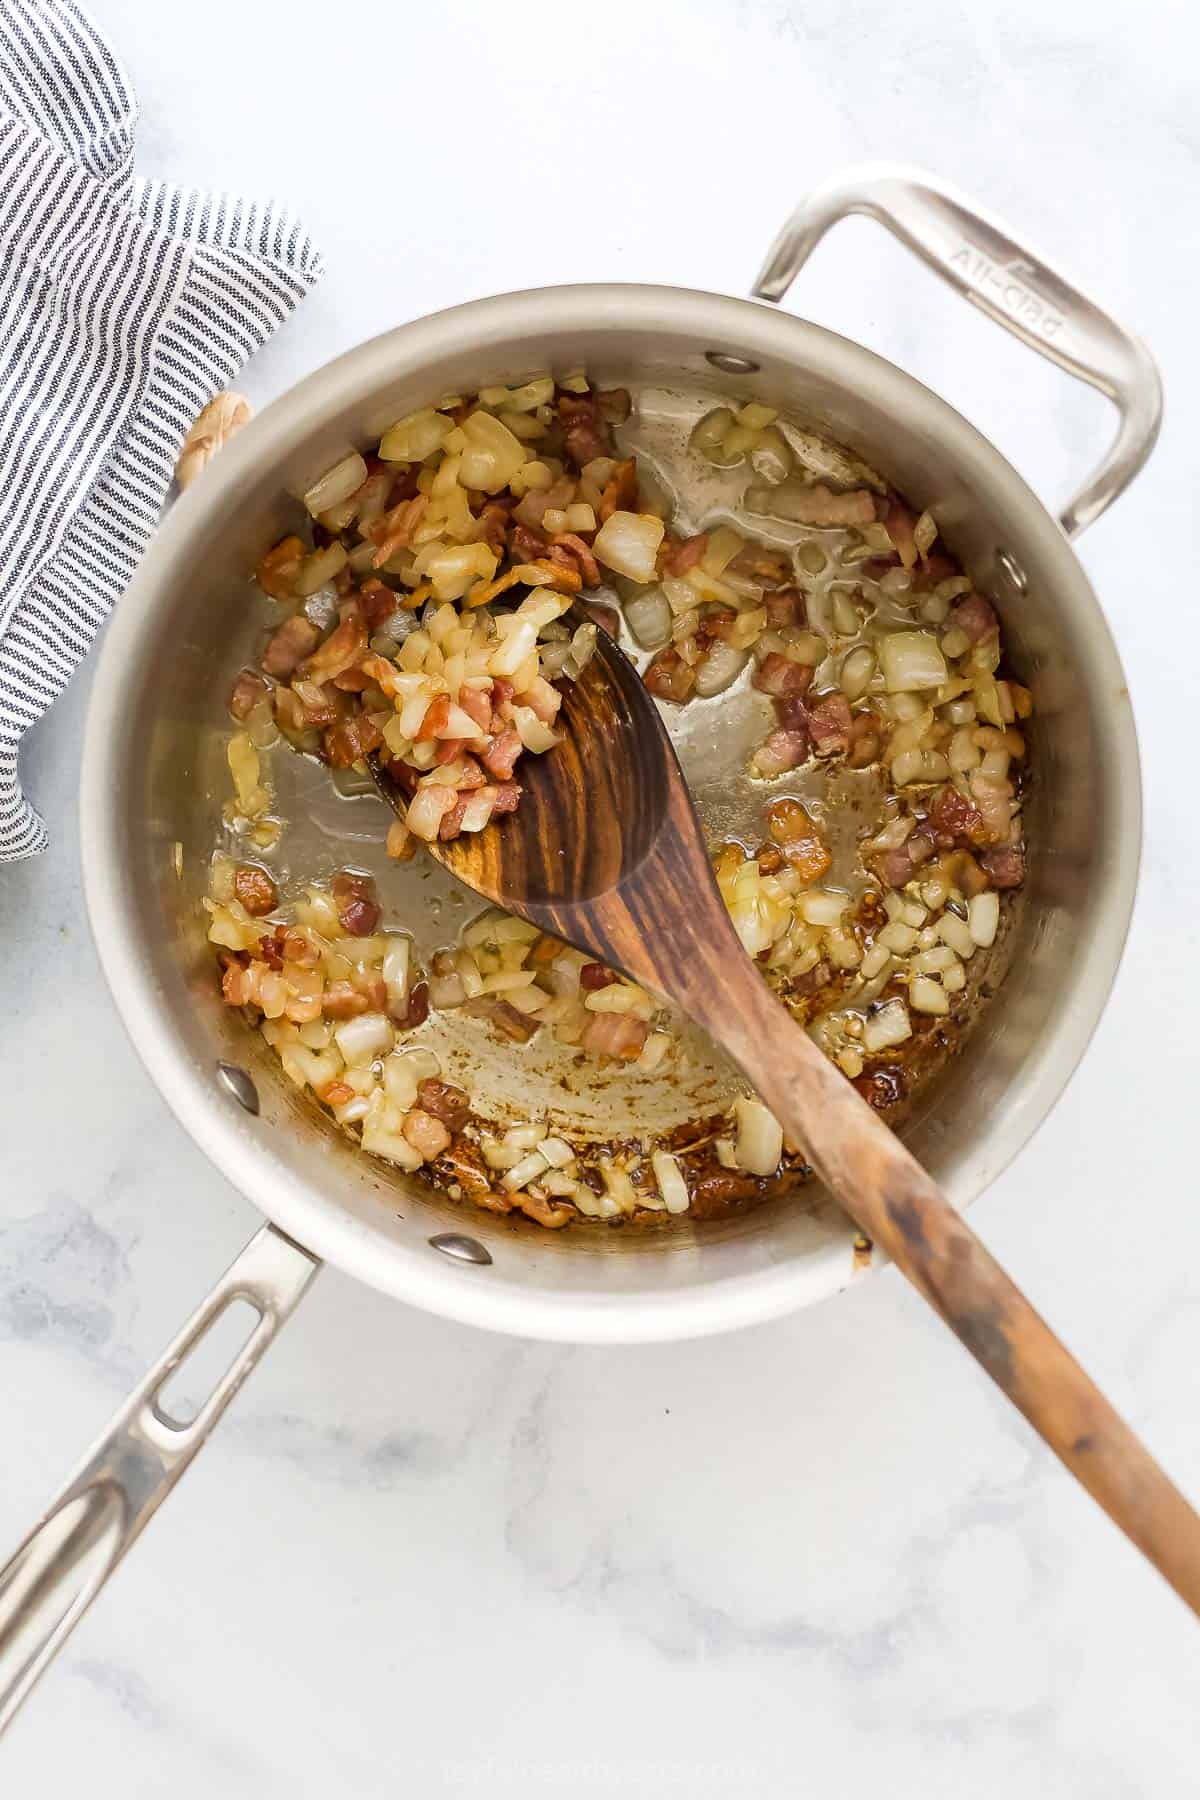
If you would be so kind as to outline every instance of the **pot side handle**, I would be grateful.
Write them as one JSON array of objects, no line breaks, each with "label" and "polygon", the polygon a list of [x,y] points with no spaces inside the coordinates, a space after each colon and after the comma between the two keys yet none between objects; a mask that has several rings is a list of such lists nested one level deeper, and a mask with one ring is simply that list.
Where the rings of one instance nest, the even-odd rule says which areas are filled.
[{"label": "pot side handle", "polygon": [[811,193],[795,211],[774,242],[752,288],[754,297],[778,303],[829,227],[851,214],[865,214],[887,227],[895,237],[976,307],[1036,351],[1113,401],[1119,416],[1117,433],[1102,462],[1058,517],[1065,534],[1072,538],[1102,514],[1138,473],[1155,445],[1161,421],[1162,391],[1157,365],[1142,342],[1037,255],[1017,242],[1002,225],[925,173],[885,164],[852,169]]},{"label": "pot side handle", "polygon": [[[255,1235],[125,1403],[69,1481],[0,1572],[0,1733],[5,1727],[135,1539],[178,1480],[306,1290],[321,1264],[310,1254],[269,1224]],[[163,1386],[233,1300],[246,1300],[258,1315],[255,1326],[189,1424],[173,1420],[158,1404]]]}]

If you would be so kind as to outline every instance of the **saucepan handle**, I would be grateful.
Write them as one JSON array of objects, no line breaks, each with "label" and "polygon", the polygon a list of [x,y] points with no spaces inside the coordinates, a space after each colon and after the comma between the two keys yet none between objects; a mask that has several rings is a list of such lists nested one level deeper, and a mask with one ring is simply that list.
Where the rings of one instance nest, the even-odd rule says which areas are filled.
[{"label": "saucepan handle", "polygon": [[849,171],[810,194],[795,211],[775,241],[753,286],[753,296],[777,303],[828,229],[849,214],[865,214],[881,223],[966,299],[1033,349],[1110,398],[1118,412],[1118,431],[1101,463],[1062,512],[1058,521],[1069,538],[1077,535],[1113,502],[1143,466],[1155,443],[1161,422],[1162,392],[1158,368],[1144,345],[1055,269],[1018,241],[1000,224],[925,173],[882,164]]},{"label": "saucepan handle", "polygon": [[[123,1406],[51,1506],[0,1571],[0,1727],[2,1731],[127,1550],[179,1478],[307,1288],[320,1265],[312,1255],[270,1225],[257,1233]],[[159,1403],[165,1383],[233,1300],[245,1300],[259,1316],[252,1331],[189,1424],[172,1420]]]}]

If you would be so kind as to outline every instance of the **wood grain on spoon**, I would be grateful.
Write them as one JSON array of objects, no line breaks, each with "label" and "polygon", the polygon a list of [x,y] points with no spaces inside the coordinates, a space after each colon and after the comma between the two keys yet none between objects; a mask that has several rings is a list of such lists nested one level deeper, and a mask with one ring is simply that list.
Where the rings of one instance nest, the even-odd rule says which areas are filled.
[{"label": "wood grain on spoon", "polygon": [[[1200,1614],[1200,1518],[928,1175],[769,991],[741,945],[717,888],[698,818],[660,716],[634,668],[602,631],[599,651],[578,682],[567,685],[559,724],[565,739],[552,753],[521,762],[522,801],[516,813],[475,834],[430,846],[445,866],[480,895],[567,941],[680,1005],[735,1059],[856,1225],[885,1250],[1088,1491],[1194,1610]],[[386,775],[375,770],[380,791],[396,802]]]}]

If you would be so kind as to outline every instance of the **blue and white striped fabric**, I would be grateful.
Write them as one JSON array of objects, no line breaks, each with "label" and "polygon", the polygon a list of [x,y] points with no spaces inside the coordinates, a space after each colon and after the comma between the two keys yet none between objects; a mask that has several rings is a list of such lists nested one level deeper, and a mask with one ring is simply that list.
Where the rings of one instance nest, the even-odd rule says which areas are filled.
[{"label": "blue and white striped fabric", "polygon": [[127,584],[158,522],[180,444],[196,415],[295,307],[322,272],[319,254],[298,224],[281,209],[134,179],[132,165],[136,104],[118,60],[73,0],[0,0],[0,862],[44,848],[46,829],[21,792],[17,764],[21,735],[57,697]]}]

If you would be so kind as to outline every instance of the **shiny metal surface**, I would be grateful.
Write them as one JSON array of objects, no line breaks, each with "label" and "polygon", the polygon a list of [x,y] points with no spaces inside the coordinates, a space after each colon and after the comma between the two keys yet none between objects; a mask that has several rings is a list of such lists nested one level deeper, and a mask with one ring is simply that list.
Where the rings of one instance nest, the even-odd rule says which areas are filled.
[{"label": "shiny metal surface", "polygon": [[[107,1579],[196,1454],[309,1285],[319,1266],[315,1258],[269,1225],[257,1233],[122,1407],[66,1485],[0,1572],[0,1732],[6,1726]],[[179,1424],[162,1409],[159,1398],[168,1380],[233,1300],[246,1300],[258,1314],[258,1322],[191,1422]]]},{"label": "shiny metal surface", "polygon": [[1118,412],[1118,431],[1102,462],[1058,516],[1064,532],[1071,538],[1100,516],[1143,466],[1157,439],[1162,413],[1161,383],[1155,363],[1143,344],[1052,266],[1012,237],[1004,226],[924,172],[880,165],[848,171],[806,197],[775,240],[751,291],[763,300],[779,301],[831,225],[854,213],[875,218],[970,302],[1033,349],[1110,398]]},{"label": "shiny metal surface", "polygon": [[429,1238],[430,1245],[446,1256],[459,1261],[480,1266],[490,1265],[492,1261],[490,1253],[477,1239],[462,1233],[441,1233]]},{"label": "shiny metal surface", "polygon": [[[178,1116],[225,1173],[293,1236],[386,1292],[472,1322],[528,1335],[606,1341],[665,1338],[725,1329],[791,1309],[856,1279],[852,1232],[828,1205],[771,1207],[734,1222],[645,1234],[581,1230],[554,1235],[489,1215],[471,1216],[471,1231],[494,1258],[486,1283],[466,1282],[445,1258],[428,1256],[430,1236],[463,1226],[461,1210],[359,1155],[282,1080],[263,1044],[219,1003],[197,907],[226,782],[220,662],[246,624],[247,570],[288,519],[285,492],[298,493],[351,444],[367,442],[396,416],[445,392],[584,362],[597,378],[691,395],[760,397],[863,455],[920,507],[930,507],[981,589],[997,597],[1016,669],[1037,695],[1036,782],[1028,807],[1033,867],[1010,975],[960,1058],[948,1068],[907,1135],[914,1150],[966,1205],[1025,1143],[1062,1089],[1096,1022],[1113,978],[1131,907],[1141,826],[1137,750],[1122,672],[1096,599],[1062,532],[1007,462],[950,407],[889,364],[830,332],[748,302],[672,289],[583,286],[489,299],[395,330],[320,371],[253,421],[170,515],[111,628],[97,675],[84,760],[83,845],[89,908],[106,973],[133,1039]],[[258,1120],[230,1108],[212,1086],[216,1058],[246,1065],[263,1103]],[[494,1103],[539,1104],[537,1083],[495,1066]],[[753,376],[721,376],[707,358],[715,344],[760,366]],[[1027,574],[1021,595],[997,564],[1001,546]],[[183,878],[175,877],[175,843],[183,844]],[[702,751],[720,759],[720,733]]]},{"label": "shiny metal surface", "polygon": [[245,1069],[236,1064],[220,1061],[217,1064],[217,1077],[219,1082],[232,1097],[249,1113],[256,1116],[260,1109],[258,1093],[253,1081]]}]

